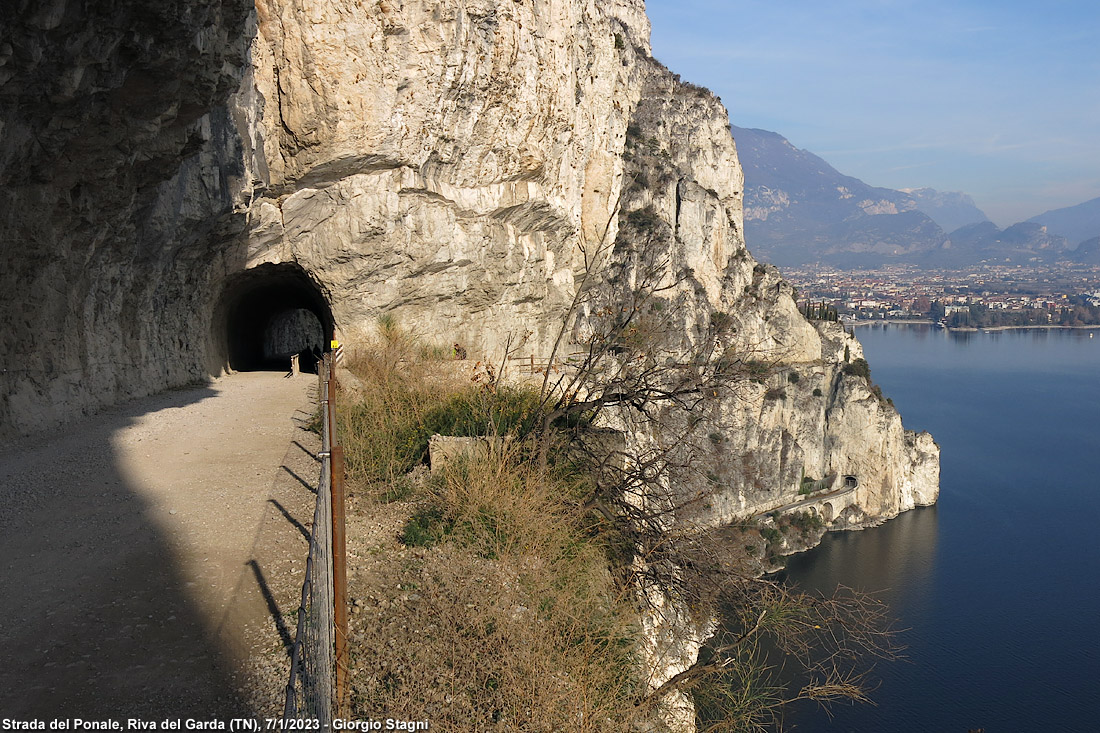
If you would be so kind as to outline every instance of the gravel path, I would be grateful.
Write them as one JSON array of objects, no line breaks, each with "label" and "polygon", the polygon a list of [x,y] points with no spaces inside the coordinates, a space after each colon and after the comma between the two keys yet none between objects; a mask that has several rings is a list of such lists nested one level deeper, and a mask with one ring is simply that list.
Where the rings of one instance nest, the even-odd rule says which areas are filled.
[{"label": "gravel path", "polygon": [[315,376],[256,372],[225,377],[206,386],[164,393],[127,404],[54,433],[19,440],[0,451],[0,618],[3,652],[0,656],[0,716],[11,718],[219,718],[273,714],[278,708],[303,572],[317,476],[316,436],[302,429],[312,410]]}]

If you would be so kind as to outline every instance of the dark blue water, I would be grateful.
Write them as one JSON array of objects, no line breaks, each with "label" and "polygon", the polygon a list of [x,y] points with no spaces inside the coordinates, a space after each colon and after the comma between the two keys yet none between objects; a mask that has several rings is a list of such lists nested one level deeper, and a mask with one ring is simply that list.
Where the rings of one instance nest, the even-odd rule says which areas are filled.
[{"label": "dark blue water", "polygon": [[797,730],[879,732],[984,730],[988,733],[1048,731],[1100,732],[1100,331],[1008,331],[961,334],[896,326],[856,329],[872,370],[872,377],[895,402],[907,428],[931,431],[942,450],[941,496],[937,507],[914,510],[871,531],[829,534],[819,548],[790,560],[787,576],[804,587],[831,591],[838,583],[878,593],[899,617],[908,660],[877,666],[881,687],[872,695],[878,706],[834,706],[832,719],[820,714],[799,714]]}]

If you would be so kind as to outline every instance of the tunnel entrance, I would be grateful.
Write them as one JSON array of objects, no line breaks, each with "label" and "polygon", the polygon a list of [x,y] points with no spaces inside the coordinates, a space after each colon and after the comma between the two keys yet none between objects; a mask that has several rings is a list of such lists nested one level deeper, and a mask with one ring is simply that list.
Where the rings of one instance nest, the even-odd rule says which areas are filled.
[{"label": "tunnel entrance", "polygon": [[261,265],[237,274],[227,280],[215,317],[214,327],[223,345],[224,361],[229,368],[237,371],[288,370],[293,354],[300,354],[299,366],[304,371],[316,371],[316,354],[322,352],[334,333],[334,321],[327,301],[320,288],[304,269],[293,263]]}]

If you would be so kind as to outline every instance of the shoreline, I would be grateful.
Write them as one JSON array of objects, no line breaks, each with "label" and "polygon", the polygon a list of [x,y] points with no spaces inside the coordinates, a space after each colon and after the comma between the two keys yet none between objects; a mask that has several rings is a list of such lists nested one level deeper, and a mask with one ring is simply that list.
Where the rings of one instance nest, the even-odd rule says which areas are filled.
[{"label": "shoreline", "polygon": [[[1075,326],[1058,324],[1042,325],[1032,324],[1030,325],[1010,325],[979,327],[953,327],[943,326],[942,329],[946,331],[970,332],[985,331],[1024,330],[1100,330],[1100,324]],[[887,319],[879,320],[868,320],[841,322],[844,326],[858,327],[880,325],[915,326],[936,327],[935,323],[931,321],[897,320]]]}]

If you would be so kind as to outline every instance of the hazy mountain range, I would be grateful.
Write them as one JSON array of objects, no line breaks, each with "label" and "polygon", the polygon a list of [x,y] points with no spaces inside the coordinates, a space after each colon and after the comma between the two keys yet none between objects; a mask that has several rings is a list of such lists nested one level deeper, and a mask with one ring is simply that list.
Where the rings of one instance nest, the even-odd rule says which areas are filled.
[{"label": "hazy mountain range", "polygon": [[776,132],[732,127],[745,175],[745,225],[748,244],[757,257],[786,267],[815,262],[844,267],[874,267],[892,263],[911,263],[929,267],[957,267],[988,261],[1033,262],[1076,261],[1100,263],[1100,199],[1065,209],[1054,210],[1002,230],[995,226],[967,194],[942,192],[927,188],[897,190],[873,187],[854,177],[843,175],[818,156],[797,148]]},{"label": "hazy mountain range", "polygon": [[1032,218],[1027,221],[1045,225],[1048,230],[1066,238],[1072,243],[1082,243],[1087,240],[1100,236],[1100,198],[1096,198],[1074,206],[1053,210]]}]

